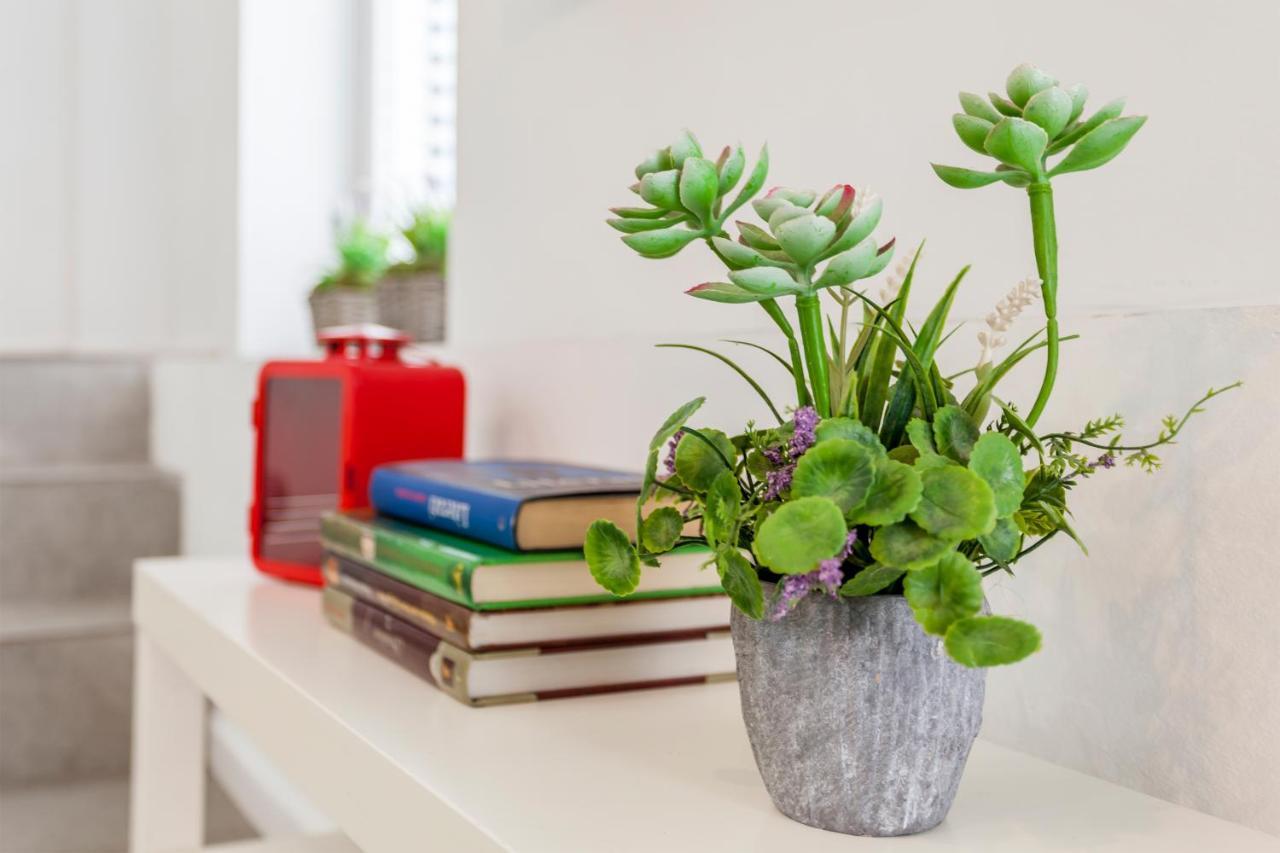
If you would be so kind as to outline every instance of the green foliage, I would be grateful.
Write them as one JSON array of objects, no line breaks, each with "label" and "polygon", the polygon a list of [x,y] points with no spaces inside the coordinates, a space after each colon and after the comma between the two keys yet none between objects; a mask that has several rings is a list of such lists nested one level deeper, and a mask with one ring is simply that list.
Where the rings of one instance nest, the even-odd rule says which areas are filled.
[{"label": "green foliage", "polygon": [[819,443],[801,457],[795,469],[791,492],[794,497],[816,496],[828,498],[836,504],[846,516],[861,508],[875,479],[876,456],[865,445],[850,439],[836,438]]},{"label": "green foliage", "polygon": [[764,565],[780,574],[796,574],[814,571],[819,561],[835,556],[844,544],[846,529],[843,513],[837,504],[825,497],[801,497],[783,504],[760,524],[753,546],[756,557]]},{"label": "green foliage", "polygon": [[888,567],[877,564],[873,564],[863,569],[840,587],[839,594],[845,597],[858,597],[872,595],[889,587],[906,573],[903,569]]},{"label": "green foliage", "polygon": [[953,404],[939,409],[935,415],[932,426],[934,439],[937,452],[961,463],[967,462],[980,434],[977,426],[963,409]]},{"label": "green foliage", "polygon": [[969,468],[986,482],[993,493],[997,517],[1004,518],[1011,516],[1022,504],[1024,479],[1020,452],[1007,436],[997,432],[988,432],[980,437],[974,445],[968,463]]},{"label": "green foliage", "polygon": [[627,595],[634,591],[640,580],[641,572],[638,557],[627,536],[616,524],[605,520],[596,520],[588,529],[584,545],[584,553],[592,576],[600,586],[617,595]]},{"label": "green foliage", "polygon": [[686,432],[678,444],[675,455],[675,470],[683,484],[697,492],[706,492],[720,472],[731,471],[737,452],[729,438],[721,431],[708,429],[694,431],[686,428]]},{"label": "green foliage", "polygon": [[955,542],[931,535],[912,522],[905,521],[878,528],[871,541],[870,552],[873,558],[883,565],[910,571],[923,568],[935,562],[955,547]]},{"label": "green foliage", "polygon": [[656,509],[644,519],[641,530],[641,542],[649,553],[663,553],[674,547],[684,525],[683,517],[677,509],[667,506]]},{"label": "green foliage", "polygon": [[386,235],[371,229],[363,220],[356,220],[336,234],[336,248],[339,259],[337,267],[324,276],[314,290],[321,292],[337,288],[368,289],[375,285],[387,271],[389,263],[388,254],[390,240]]},{"label": "green foliage", "polygon": [[921,476],[923,488],[919,505],[908,515],[925,531],[937,537],[956,541],[974,538],[990,531],[994,526],[996,518],[994,499],[991,489],[982,479],[965,468],[950,466],[925,470]]},{"label": "green foliage", "polygon": [[987,667],[1013,663],[1023,659],[1038,650],[1041,644],[1040,633],[1034,626],[1011,618],[999,616],[971,616],[952,623],[946,633],[944,644],[949,655],[958,662],[968,667]]},{"label": "green foliage", "polygon": [[[444,272],[446,267],[448,239],[452,220],[452,212],[427,206],[423,206],[413,211],[411,221],[400,230],[403,236],[412,248],[414,255],[413,259],[403,266],[411,269]],[[642,218],[628,221],[644,221]]]},{"label": "green foliage", "polygon": [[[921,248],[878,289],[868,283],[891,263],[895,242],[874,239],[884,204],[845,183],[822,192],[779,186],[760,196],[770,165],[766,147],[751,168],[741,146],[724,147],[714,161],[688,131],[636,166],[633,190],[643,203],[612,208],[608,223],[641,257],[665,259],[700,241],[726,268],[721,278],[688,288],[689,296],[725,304],[758,304],[782,334],[787,352],[740,340],[786,369],[794,388],[795,416],[785,414],[743,364],[705,347],[677,344],[715,357],[745,380],[780,426],[760,429],[751,422],[740,435],[683,427],[703,401],[696,399],[676,411],[650,441],[640,504],[660,495],[671,503],[638,520],[638,549],[613,523],[597,522],[588,532],[585,551],[594,578],[620,595],[634,590],[642,565],[657,565],[656,556],[689,541],[705,543],[725,590],[739,609],[756,619],[766,614],[761,578],[807,574],[806,583],[779,585],[781,597],[816,586],[850,597],[903,592],[924,630],[944,638],[949,655],[967,666],[988,666],[1020,660],[1040,646],[1036,628],[1005,617],[982,616],[981,577],[1013,566],[1059,533],[1081,542],[1071,525],[1067,499],[1074,486],[1120,461],[1152,471],[1160,462],[1154,451],[1174,441],[1192,415],[1224,388],[1205,395],[1181,418],[1170,416],[1153,442],[1126,445],[1119,416],[1090,421],[1080,432],[1037,433],[1036,424],[1053,389],[1061,344],[1076,338],[1057,329],[1057,245],[1051,182],[1054,176],[1097,168],[1119,155],[1144,123],[1143,116],[1122,117],[1123,101],[1112,101],[1085,118],[1087,91],[1025,64],[1009,75],[1005,94],[962,94],[952,125],[964,146],[990,160],[978,169],[934,165],[943,182],[965,189],[1000,183],[1027,190],[1045,325],[997,362],[989,356],[1025,301],[1005,301],[997,311],[980,365],[957,371],[940,366],[951,309],[968,266],[952,279],[923,318],[907,312],[913,294],[919,291]],[[1004,377],[1043,349],[1045,370],[1038,396],[1026,410],[994,395]],[[757,221],[733,218],[749,201]],[[796,602],[781,600],[769,618],[784,614]],[[658,475],[667,452],[674,474]],[[682,427],[685,433],[670,452],[667,444]]]},{"label": "green foliage", "polygon": [[903,582],[905,596],[917,620],[927,633],[942,636],[955,621],[975,615],[980,611],[983,600],[981,577],[969,560],[955,552],[951,552],[924,569],[908,573]]}]

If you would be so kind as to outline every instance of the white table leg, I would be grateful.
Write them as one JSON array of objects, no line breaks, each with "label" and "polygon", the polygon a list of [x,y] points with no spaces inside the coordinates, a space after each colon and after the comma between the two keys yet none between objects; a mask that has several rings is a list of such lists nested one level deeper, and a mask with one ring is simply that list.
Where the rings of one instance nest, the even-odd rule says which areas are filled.
[{"label": "white table leg", "polygon": [[141,631],[136,638],[135,655],[130,830],[130,851],[136,853],[202,847],[204,838],[205,697],[183,671]]}]

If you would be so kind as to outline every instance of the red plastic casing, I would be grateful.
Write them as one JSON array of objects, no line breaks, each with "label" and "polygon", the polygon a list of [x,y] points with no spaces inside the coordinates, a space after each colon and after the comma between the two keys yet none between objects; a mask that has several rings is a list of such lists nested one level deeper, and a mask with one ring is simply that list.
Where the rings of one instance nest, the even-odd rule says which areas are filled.
[{"label": "red plastic casing", "polygon": [[319,521],[325,511],[368,506],[368,483],[373,467],[387,462],[426,458],[461,458],[463,453],[465,393],[464,377],[458,369],[436,363],[406,364],[399,355],[406,336],[380,327],[351,327],[327,330],[319,337],[328,352],[321,361],[272,361],[261,368],[252,416],[255,429],[255,470],[249,523],[254,564],[266,574],[317,585],[321,583]]}]

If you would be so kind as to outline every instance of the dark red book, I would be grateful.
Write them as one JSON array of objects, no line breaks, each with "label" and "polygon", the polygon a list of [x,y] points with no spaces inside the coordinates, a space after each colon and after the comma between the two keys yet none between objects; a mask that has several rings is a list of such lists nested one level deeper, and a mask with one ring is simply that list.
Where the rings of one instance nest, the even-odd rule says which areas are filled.
[{"label": "dark red book", "polygon": [[566,645],[491,652],[466,651],[388,612],[356,599],[334,587],[325,587],[323,598],[325,615],[333,625],[463,703],[479,706],[732,679],[736,670],[729,632],[697,632],[655,641],[635,640],[608,644]]}]

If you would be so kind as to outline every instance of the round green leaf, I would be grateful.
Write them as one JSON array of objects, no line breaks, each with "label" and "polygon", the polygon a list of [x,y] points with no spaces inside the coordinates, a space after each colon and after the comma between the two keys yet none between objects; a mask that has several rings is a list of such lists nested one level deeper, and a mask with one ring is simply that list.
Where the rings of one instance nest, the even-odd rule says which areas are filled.
[{"label": "round green leaf", "polygon": [[911,466],[886,458],[879,458],[875,467],[875,479],[861,506],[852,515],[853,523],[881,526],[901,521],[918,505],[923,488],[920,476]]},{"label": "round green leaf", "polygon": [[1058,81],[1050,75],[1030,63],[1023,63],[1016,67],[1010,74],[1006,83],[1006,90],[1011,101],[1019,107],[1025,107],[1031,97],[1043,90],[1056,85]]},{"label": "round green leaf", "polygon": [[783,504],[759,526],[753,546],[757,559],[766,566],[780,574],[799,574],[813,571],[820,561],[835,556],[844,546],[847,530],[841,509],[831,500],[821,497],[803,497]]},{"label": "round green leaf", "polygon": [[791,486],[791,494],[798,497],[818,496],[833,500],[846,515],[861,506],[874,480],[876,455],[864,445],[849,439],[833,439],[815,445],[800,458],[795,469]]},{"label": "round green leaf", "polygon": [[901,462],[905,464],[912,465],[919,459],[920,455],[918,449],[908,443],[907,445],[902,445],[889,451],[888,456],[895,461]]},{"label": "round green leaf", "polygon": [[675,456],[676,473],[687,487],[697,492],[706,492],[720,473],[727,470],[726,460],[731,463],[736,459],[736,450],[727,436],[722,432],[710,429],[701,429],[700,433],[710,441],[714,448],[697,436],[690,433],[684,435],[677,446]]},{"label": "round green leaf", "polygon": [[730,541],[738,516],[741,504],[741,494],[738,481],[734,473],[724,468],[716,477],[707,492],[704,507],[703,522],[704,532],[709,540],[715,543],[737,544]]},{"label": "round green leaf", "polygon": [[644,519],[641,530],[641,542],[649,553],[662,553],[668,551],[673,547],[683,528],[684,523],[680,512],[672,507],[660,507]]},{"label": "round green leaf", "polygon": [[1002,518],[1010,516],[1020,507],[1023,495],[1024,479],[1020,455],[1014,443],[1006,436],[997,432],[987,432],[981,436],[973,447],[969,459],[969,469],[985,481],[993,493],[997,517]]},{"label": "round green leaf", "polygon": [[1028,100],[1023,112],[1023,118],[1041,127],[1050,139],[1056,137],[1067,125],[1071,117],[1074,104],[1071,95],[1061,88],[1052,86],[1037,93]]},{"label": "round green leaf", "polygon": [[682,206],[705,224],[711,220],[713,206],[718,194],[719,179],[715,165],[711,161],[701,157],[689,157],[681,167],[678,188],[679,199]]},{"label": "round green leaf", "polygon": [[979,429],[965,410],[955,405],[948,405],[935,412],[932,428],[937,451],[961,463],[967,461],[975,443],[979,438]]},{"label": "round green leaf", "polygon": [[1055,175],[1096,168],[1108,162],[1120,153],[1132,138],[1145,123],[1146,116],[1130,116],[1111,119],[1102,123],[1079,140],[1058,165],[1051,170],[1050,174]]},{"label": "round green leaf", "polygon": [[996,516],[993,493],[987,483],[968,469],[952,466],[925,469],[922,475],[923,489],[919,505],[908,515],[924,530],[940,538],[956,541],[975,538],[990,531],[994,527]]},{"label": "round green leaf", "polygon": [[658,259],[670,257],[676,254],[683,248],[701,236],[699,232],[678,225],[658,230],[624,235],[622,241],[645,258]]},{"label": "round green leaf", "polygon": [[993,529],[990,533],[977,537],[988,557],[1005,566],[1015,559],[1020,549],[1022,538],[1021,532],[1012,518],[999,518]]},{"label": "round green leaf", "polygon": [[639,193],[642,198],[649,203],[665,210],[675,210],[679,208],[678,186],[679,172],[675,169],[667,169],[660,171],[648,173],[641,178],[639,186]]},{"label": "round green leaf", "polygon": [[877,457],[884,457],[886,453],[875,432],[856,419],[844,417],[833,417],[821,421],[815,431],[815,436],[818,443],[833,439],[848,439],[863,445],[873,452]]},{"label": "round green leaf", "polygon": [[909,573],[904,580],[904,594],[917,620],[927,633],[942,636],[953,622],[978,614],[982,606],[983,594],[980,575],[969,560],[957,552],[950,552],[928,568]]},{"label": "round green leaf", "polygon": [[906,433],[911,443],[918,451],[922,455],[936,454],[937,450],[934,444],[933,432],[928,423],[920,418],[911,418],[906,427]]},{"label": "round green leaf", "polygon": [[778,225],[774,231],[776,237],[783,250],[798,264],[804,265],[817,258],[820,253],[829,246],[835,236],[836,224],[828,218],[811,213],[790,218]]},{"label": "round green leaf", "polygon": [[1044,130],[1037,125],[1020,118],[1007,117],[995,126],[987,137],[984,144],[986,152],[1006,164],[1020,168],[1033,175],[1041,174],[1042,159],[1049,140]]},{"label": "round green leaf", "polygon": [[865,568],[841,586],[839,594],[846,597],[858,597],[872,595],[888,587],[900,578],[904,573],[903,569],[889,567],[878,564],[874,564]]},{"label": "round green leaf", "polygon": [[722,586],[736,607],[752,618],[761,619],[764,614],[764,601],[763,590],[755,568],[736,548],[725,548],[717,552],[716,563]]},{"label": "round green leaf", "polygon": [[596,520],[588,529],[584,544],[584,553],[592,576],[600,586],[612,593],[619,595],[627,595],[634,591],[640,580],[640,566],[638,557],[627,536],[616,524],[606,520]]},{"label": "round green leaf", "polygon": [[965,145],[980,154],[985,154],[984,142],[996,122],[962,113],[953,115],[952,123],[957,134]]},{"label": "round green leaf", "polygon": [[881,564],[910,571],[930,565],[955,547],[954,542],[932,536],[910,521],[904,521],[879,528],[874,535],[870,547],[871,554]]},{"label": "round green leaf", "polygon": [[1001,120],[1002,115],[980,96],[973,93],[961,92],[958,97],[963,110],[968,115],[985,120],[993,124]]},{"label": "round green leaf", "polygon": [[950,656],[960,664],[971,667],[983,667],[1013,663],[1023,659],[1038,650],[1041,644],[1040,633],[1033,625],[1010,618],[999,616],[973,616],[954,622],[948,629],[945,640],[945,646]]}]

